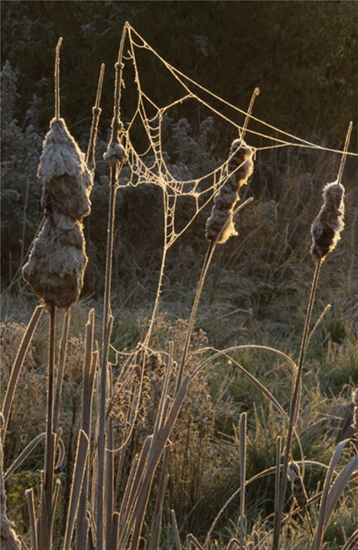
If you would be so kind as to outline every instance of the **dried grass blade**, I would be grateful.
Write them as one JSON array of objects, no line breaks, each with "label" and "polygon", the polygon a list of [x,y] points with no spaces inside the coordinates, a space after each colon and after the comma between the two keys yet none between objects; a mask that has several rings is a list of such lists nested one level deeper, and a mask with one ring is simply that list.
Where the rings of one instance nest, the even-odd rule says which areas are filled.
[{"label": "dried grass blade", "polygon": [[187,540],[188,550],[191,550],[191,544],[192,544],[199,550],[204,550],[204,548],[191,533],[187,535]]},{"label": "dried grass blade", "polygon": [[324,521],[324,528],[326,528],[331,516],[338,501],[341,495],[351,478],[351,476],[358,465],[358,455],[356,455],[343,469],[339,474],[330,489],[327,501],[327,505],[326,510]]},{"label": "dried grass blade", "polygon": [[9,468],[4,475],[4,481],[7,481],[9,478],[24,461],[30,454],[40,441],[46,437],[46,432],[40,434],[31,441],[12,464]]},{"label": "dried grass blade", "polygon": [[158,489],[154,514],[154,519],[150,543],[149,550],[159,550],[159,543],[162,520],[163,507],[165,494],[167,485],[169,478],[169,474],[166,473],[169,459],[170,448],[168,446],[164,452],[162,468]]},{"label": "dried grass blade", "polygon": [[33,550],[38,550],[37,536],[36,525],[36,516],[34,502],[34,497],[33,490],[32,488],[25,491],[26,496],[28,505],[29,516],[30,520],[31,535],[32,547]]},{"label": "dried grass blade", "polygon": [[1,429],[1,435],[2,443],[4,443],[10,411],[21,368],[39,320],[43,311],[43,307],[38,305],[35,309],[22,340],[12,369],[8,386],[6,393],[2,412],[4,419]]},{"label": "dried grass blade", "polygon": [[82,429],[80,430],[77,449],[71,492],[68,515],[66,525],[66,530],[63,548],[65,550],[69,550],[75,521],[76,517],[81,489],[89,447],[89,439]]},{"label": "dried grass blade", "polygon": [[341,550],[348,550],[349,548],[352,544],[354,542],[358,539],[358,528],[351,536],[344,545]]},{"label": "dried grass blade", "polygon": [[311,550],[318,550],[320,549],[323,536],[324,532],[325,521],[328,499],[331,481],[333,476],[334,470],[346,444],[350,441],[348,439],[341,442],[336,448],[331,460],[326,476],[323,488],[318,520],[314,540],[312,545]]},{"label": "dried grass blade", "polygon": [[234,539],[231,539],[228,545],[226,550],[237,550],[235,549],[239,548],[239,541],[237,539],[233,538]]},{"label": "dried grass blade", "polygon": [[174,538],[176,550],[180,550],[180,541],[178,527],[175,512],[172,508],[171,513],[171,517],[174,534]]}]

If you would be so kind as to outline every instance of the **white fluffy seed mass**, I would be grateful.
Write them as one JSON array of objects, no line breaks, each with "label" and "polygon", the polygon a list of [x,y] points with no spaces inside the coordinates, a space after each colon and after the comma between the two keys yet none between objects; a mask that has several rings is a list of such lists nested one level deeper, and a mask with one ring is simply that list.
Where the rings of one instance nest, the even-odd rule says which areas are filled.
[{"label": "white fluffy seed mass", "polygon": [[238,234],[235,229],[233,218],[233,212],[235,204],[239,197],[239,191],[241,186],[247,183],[248,178],[253,174],[253,151],[243,140],[235,139],[231,145],[228,163],[228,179],[215,197],[211,216],[208,220],[206,226],[206,237],[208,241],[215,242],[221,244],[226,242],[230,237]]},{"label": "white fluffy seed mass", "polygon": [[86,165],[84,155],[69,132],[64,119],[53,119],[50,123],[50,129],[45,138],[37,176],[43,180],[44,184],[42,202],[45,212],[49,215],[56,211],[75,220],[80,220],[90,213],[90,193],[93,185],[91,175]]},{"label": "white fluffy seed mass", "polygon": [[324,202],[318,215],[312,224],[311,231],[313,242],[311,249],[311,256],[315,263],[325,258],[329,252],[333,250],[341,237],[340,234],[344,227],[343,217],[344,215],[344,188],[339,182],[334,182],[326,185],[323,191]]},{"label": "white fluffy seed mass", "polygon": [[23,267],[23,277],[37,295],[42,303],[47,306],[54,305],[58,308],[68,309],[76,302],[82,289],[84,272],[87,262],[87,257],[85,251],[85,243],[81,224],[75,222],[70,229],[63,230],[54,225],[50,219],[46,218],[43,228],[33,246],[28,263]]}]

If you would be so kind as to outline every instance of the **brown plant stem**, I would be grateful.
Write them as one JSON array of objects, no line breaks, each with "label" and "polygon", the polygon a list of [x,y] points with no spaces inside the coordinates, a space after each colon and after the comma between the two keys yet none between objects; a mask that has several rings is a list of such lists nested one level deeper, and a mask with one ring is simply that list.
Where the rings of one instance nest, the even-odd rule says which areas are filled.
[{"label": "brown plant stem", "polygon": [[312,283],[310,297],[307,310],[301,346],[297,372],[292,400],[291,403],[290,418],[286,441],[284,459],[277,505],[274,521],[274,529],[272,546],[272,550],[278,550],[284,503],[287,485],[287,473],[291,450],[291,445],[293,432],[297,419],[300,402],[300,395],[302,371],[307,347],[310,323],[321,265],[322,261],[318,261],[316,265]]}]

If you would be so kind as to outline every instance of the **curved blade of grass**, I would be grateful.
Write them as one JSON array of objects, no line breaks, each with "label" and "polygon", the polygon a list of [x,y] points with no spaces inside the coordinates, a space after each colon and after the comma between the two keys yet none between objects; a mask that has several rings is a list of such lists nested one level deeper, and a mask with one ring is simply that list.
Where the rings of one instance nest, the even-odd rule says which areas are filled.
[{"label": "curved blade of grass", "polygon": [[[212,533],[214,528],[222,514],[228,506],[241,492],[240,486],[229,498],[225,503],[218,513],[214,520],[206,537],[204,546],[207,548]],[[277,470],[277,466],[273,466],[254,476],[245,482],[245,488],[250,484],[268,475],[275,474]],[[323,468],[328,468],[328,466],[322,463],[314,461],[296,461],[299,466],[305,465],[306,466],[315,466]],[[280,465],[280,473],[283,469],[283,465]]]},{"label": "curved blade of grass", "polygon": [[324,528],[326,528],[331,516],[338,501],[344,490],[351,478],[351,476],[354,471],[358,466],[358,455],[356,455],[343,469],[339,474],[330,489],[327,501],[327,505],[326,510],[324,521]]},{"label": "curved blade of grass", "polygon": [[323,488],[318,520],[318,521],[315,533],[315,537],[312,545],[311,550],[318,550],[320,549],[324,532],[326,514],[331,481],[333,476],[334,471],[337,464],[345,446],[349,441],[349,439],[346,439],[339,444],[336,448],[331,460],[326,476]]},{"label": "curved blade of grass", "polygon": [[2,443],[4,443],[11,407],[19,376],[21,368],[39,320],[43,311],[43,307],[38,305],[35,309],[22,340],[12,369],[8,386],[5,397],[2,413],[4,418],[4,422],[1,428],[1,435]]},{"label": "curved blade of grass", "polygon": [[188,550],[191,550],[191,544],[192,544],[199,550],[204,550],[204,547],[201,545],[200,544],[192,534],[188,534],[187,537]]}]

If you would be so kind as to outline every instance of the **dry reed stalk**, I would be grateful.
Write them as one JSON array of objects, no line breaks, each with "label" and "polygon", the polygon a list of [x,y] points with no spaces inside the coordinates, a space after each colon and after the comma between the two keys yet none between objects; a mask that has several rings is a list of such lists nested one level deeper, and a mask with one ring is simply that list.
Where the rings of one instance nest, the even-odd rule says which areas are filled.
[{"label": "dry reed stalk", "polygon": [[217,244],[221,244],[226,242],[230,236],[237,235],[234,225],[233,220],[236,213],[247,204],[252,201],[252,197],[243,203],[238,207],[234,211],[235,205],[239,198],[239,190],[246,183],[253,172],[253,164],[254,150],[247,146],[244,140],[245,133],[250,115],[256,98],[259,94],[259,88],[255,88],[239,139],[233,141],[230,150],[227,168],[227,174],[219,191],[215,198],[211,216],[207,221],[206,228],[206,237],[209,242],[208,248],[202,269],[188,325],[187,334],[186,339],[178,372],[176,386],[176,392],[179,389],[188,354],[191,336],[194,327],[196,314],[205,279]]},{"label": "dry reed stalk", "polygon": [[[5,483],[3,473],[3,443],[0,439],[0,546],[2,550],[20,550],[21,546],[21,542],[16,533],[13,524],[9,520],[7,516],[6,498]],[[0,413],[0,419],[1,429],[5,423],[4,416]]]},{"label": "dry reed stalk", "polygon": [[111,288],[113,253],[114,227],[115,215],[116,195],[120,170],[126,160],[124,150],[121,143],[122,124],[120,120],[120,103],[123,66],[122,62],[124,43],[128,25],[125,25],[122,35],[117,63],[115,65],[114,111],[112,121],[112,129],[110,141],[104,157],[110,167],[110,191],[108,221],[108,231],[106,255],[106,265],[103,324],[103,341],[101,367],[100,390],[99,425],[97,453],[96,508],[96,525],[97,537],[96,546],[97,550],[104,550],[105,536],[104,516],[105,484],[106,412],[107,375],[109,347],[113,321],[111,313]]},{"label": "dry reed stalk", "polygon": [[174,539],[175,545],[176,550],[180,550],[181,549],[179,533],[176,517],[175,512],[172,508],[171,513],[171,517],[174,535]]},{"label": "dry reed stalk", "polygon": [[[90,441],[91,438],[92,401],[94,386],[95,372],[98,355],[97,352],[93,352],[94,330],[94,309],[89,312],[86,328],[85,355],[84,360],[84,365],[82,403],[82,412],[81,428]],[[86,550],[88,533],[87,507],[88,493],[88,460],[86,460],[78,511],[77,516],[76,541],[75,546],[76,550]]]},{"label": "dry reed stalk", "polygon": [[65,312],[61,342],[60,343],[60,351],[57,372],[55,392],[54,400],[53,415],[53,431],[57,435],[59,427],[59,420],[60,402],[62,390],[63,376],[65,363],[66,359],[67,345],[69,331],[70,319],[70,309]]},{"label": "dry reed stalk", "polygon": [[37,306],[29,322],[18,350],[14,364],[12,368],[10,377],[3,405],[2,413],[3,419],[1,426],[1,442],[4,444],[11,409],[21,369],[26,355],[39,320],[43,311],[43,306]]},{"label": "dry reed stalk", "polygon": [[69,550],[71,542],[74,526],[78,508],[84,475],[86,468],[86,464],[89,446],[89,440],[86,434],[80,429],[78,440],[78,443],[74,469],[72,481],[71,493],[66,524],[66,532],[64,537],[63,550]]},{"label": "dry reed stalk", "polygon": [[36,525],[36,518],[34,500],[34,495],[33,490],[32,488],[25,491],[26,496],[28,504],[29,515],[30,521],[30,526],[32,546],[32,550],[38,550],[37,536]]},{"label": "dry reed stalk", "polygon": [[289,460],[291,452],[291,442],[298,415],[300,403],[300,393],[302,372],[308,341],[310,323],[321,266],[328,253],[333,250],[340,237],[340,233],[344,226],[341,220],[343,213],[343,203],[344,189],[340,182],[342,177],[352,129],[352,124],[350,122],[343,151],[338,177],[336,182],[325,187],[324,194],[324,203],[312,226],[313,244],[311,250],[311,255],[315,264],[315,268],[304,328],[299,357],[297,374],[294,386],[293,396],[291,401],[290,420],[287,434],[282,476],[278,500],[278,505],[274,519],[274,528],[272,550],[278,550],[282,517],[287,483],[287,473]]},{"label": "dry reed stalk", "polygon": [[246,437],[247,417],[247,413],[245,412],[240,415],[239,430],[240,452],[240,485],[241,489],[240,496],[240,514],[239,518],[240,528],[240,550],[244,550],[244,540],[246,536],[246,527],[245,504],[245,493],[246,471]]},{"label": "dry reed stalk", "polygon": [[159,543],[162,520],[163,507],[164,503],[164,499],[167,486],[169,479],[169,474],[167,474],[167,470],[169,458],[169,452],[164,452],[163,459],[162,468],[159,482],[157,495],[154,513],[154,519],[152,528],[151,533],[151,537],[149,546],[149,550],[159,550]]}]

